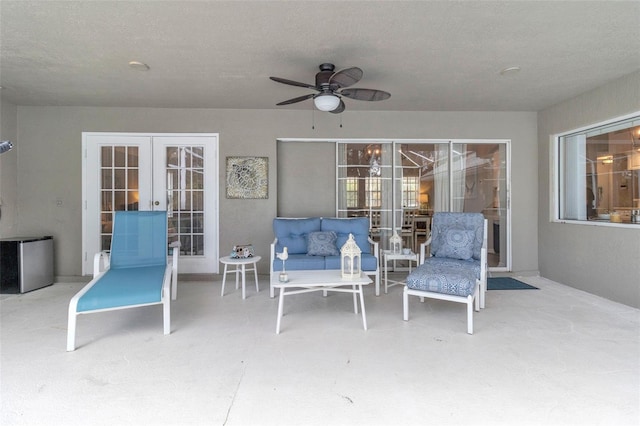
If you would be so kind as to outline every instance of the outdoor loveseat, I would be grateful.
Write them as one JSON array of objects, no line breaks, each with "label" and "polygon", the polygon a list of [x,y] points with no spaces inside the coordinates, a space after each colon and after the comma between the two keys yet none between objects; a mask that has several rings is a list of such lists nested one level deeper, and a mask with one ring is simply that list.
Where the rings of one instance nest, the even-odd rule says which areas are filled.
[{"label": "outdoor loveseat", "polygon": [[[271,245],[270,252],[270,275],[271,279],[283,269],[283,262],[275,256],[287,247],[288,257],[284,266],[287,271],[294,270],[318,270],[333,269],[340,270],[341,266],[340,249],[351,233],[362,252],[361,259],[361,268],[366,274],[375,276],[376,295],[379,295],[379,278],[378,243],[373,241],[369,236],[370,227],[369,219],[365,217],[355,218],[334,218],[312,217],[310,218],[274,218],[273,227],[275,238]],[[274,288],[270,285],[270,296],[275,297]]]}]

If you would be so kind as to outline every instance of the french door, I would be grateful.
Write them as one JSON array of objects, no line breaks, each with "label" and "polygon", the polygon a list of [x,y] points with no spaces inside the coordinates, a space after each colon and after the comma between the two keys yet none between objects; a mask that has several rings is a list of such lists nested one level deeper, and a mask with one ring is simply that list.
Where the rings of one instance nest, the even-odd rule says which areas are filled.
[{"label": "french door", "polygon": [[168,227],[169,245],[174,246],[178,241],[180,253],[179,272],[184,273],[218,273],[218,134],[167,134],[83,133],[83,274],[93,274],[93,254],[110,248],[113,217],[116,210],[166,210],[168,214]]}]

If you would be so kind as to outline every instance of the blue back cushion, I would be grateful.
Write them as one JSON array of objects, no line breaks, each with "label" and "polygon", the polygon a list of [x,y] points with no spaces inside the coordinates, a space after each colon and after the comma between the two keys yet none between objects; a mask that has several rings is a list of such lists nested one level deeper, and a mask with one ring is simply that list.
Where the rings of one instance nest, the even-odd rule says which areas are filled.
[{"label": "blue back cushion", "polygon": [[371,254],[371,249],[369,241],[368,243],[369,231],[369,218],[365,217],[361,217],[357,218],[322,218],[321,231],[331,231],[335,232],[337,236],[336,245],[339,251],[349,237],[349,233],[353,234],[355,240],[360,249],[363,254]]},{"label": "blue back cushion", "polygon": [[282,252],[285,245],[288,249],[289,254],[306,254],[308,245],[308,233],[320,231],[321,218],[305,218],[301,219],[295,218],[274,218],[273,225],[274,235],[278,240],[275,248],[276,252]]}]

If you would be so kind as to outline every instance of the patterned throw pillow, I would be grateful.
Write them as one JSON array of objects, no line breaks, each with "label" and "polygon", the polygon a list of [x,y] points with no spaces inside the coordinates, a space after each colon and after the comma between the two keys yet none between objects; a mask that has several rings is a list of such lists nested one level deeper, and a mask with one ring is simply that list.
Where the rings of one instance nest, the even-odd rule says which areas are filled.
[{"label": "patterned throw pillow", "polygon": [[464,260],[468,260],[472,258],[473,252],[474,235],[473,231],[461,229],[450,228],[440,235],[441,239],[439,249],[434,255],[437,257],[443,257]]},{"label": "patterned throw pillow", "polygon": [[326,231],[324,232],[311,232],[308,236],[308,244],[307,255],[316,256],[338,256],[340,253],[336,245],[337,235],[334,231]]}]

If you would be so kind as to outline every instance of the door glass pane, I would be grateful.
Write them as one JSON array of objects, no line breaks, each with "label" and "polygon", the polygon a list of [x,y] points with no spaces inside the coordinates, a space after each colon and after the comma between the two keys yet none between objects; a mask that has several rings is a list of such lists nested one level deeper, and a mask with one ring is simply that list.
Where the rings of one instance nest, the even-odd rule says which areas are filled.
[{"label": "door glass pane", "polygon": [[125,167],[126,163],[126,153],[127,147],[123,146],[115,146],[114,149],[114,161],[113,166],[118,167]]},{"label": "door glass pane", "polygon": [[376,241],[380,241],[380,248],[386,248],[391,234],[392,225],[391,216],[391,159],[392,143],[338,143],[338,217],[353,217],[364,216],[370,218],[370,236]]},{"label": "door glass pane", "polygon": [[192,147],[193,156],[193,160],[192,167],[195,169],[203,169],[204,167],[204,152],[202,147]]},{"label": "door glass pane", "polygon": [[100,214],[101,222],[101,251],[110,249],[112,229],[113,212],[117,210],[139,210],[138,201],[139,197],[138,190],[138,147],[106,146],[100,149],[101,156],[100,160],[101,168],[100,174],[101,178],[100,186],[101,190]]},{"label": "door glass pane", "polygon": [[104,213],[102,214],[101,215],[101,227],[102,231],[101,231],[103,234],[112,233],[112,214],[110,213]]},{"label": "door glass pane", "polygon": [[115,210],[126,210],[126,192],[124,191],[114,191],[114,204]]},{"label": "door glass pane", "polygon": [[138,148],[136,147],[128,147],[127,150],[127,166],[130,167],[138,167]]},{"label": "door glass pane", "polygon": [[112,169],[110,168],[104,168],[102,169],[101,178],[101,187],[104,189],[109,189],[113,188],[112,175]]},{"label": "door glass pane", "polygon": [[128,186],[127,184],[128,189],[137,189],[139,188],[138,183],[138,170],[136,169],[128,169],[127,172],[127,178]]},{"label": "door glass pane", "polygon": [[138,205],[138,191],[128,191],[127,194],[127,210],[139,210]]},{"label": "door glass pane", "polygon": [[112,207],[113,203],[112,198],[113,194],[112,191],[102,191],[101,194],[101,211],[108,211],[108,212],[112,211]]},{"label": "door glass pane", "polygon": [[204,255],[204,194],[205,190],[203,176],[203,147],[195,146],[180,146],[178,147],[166,147],[166,169],[168,205],[170,212],[170,230],[169,241],[181,241],[181,254],[188,256]]},{"label": "door glass pane", "polygon": [[192,205],[194,211],[203,211],[204,209],[204,195],[203,191],[193,191],[193,201]]},{"label": "door glass pane", "polygon": [[428,237],[430,229],[431,217],[434,211],[448,211],[450,202],[449,177],[449,147],[447,143],[396,143],[394,199],[395,223],[398,234],[403,238],[403,247],[409,247],[415,252],[419,252],[419,245],[425,242]]},{"label": "door glass pane", "polygon": [[101,163],[102,167],[111,167],[112,165],[112,153],[113,147],[109,146],[106,146],[101,148]]},{"label": "door glass pane", "polygon": [[453,144],[453,163],[454,198],[453,203],[456,211],[475,212],[483,213],[488,222],[488,266],[493,267],[503,267],[507,266],[506,258],[507,248],[506,232],[507,228],[507,203],[506,144],[502,143],[471,143],[467,144]]},{"label": "door glass pane", "polygon": [[114,175],[114,188],[117,189],[126,189],[127,187],[126,175],[126,171],[123,167],[122,169],[116,169],[113,171]]}]

